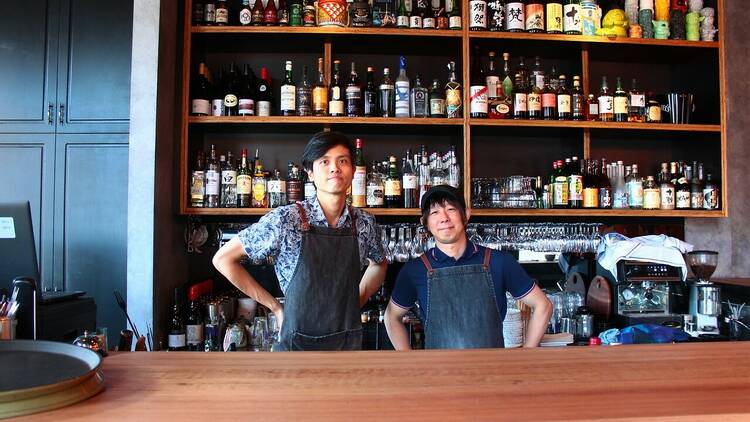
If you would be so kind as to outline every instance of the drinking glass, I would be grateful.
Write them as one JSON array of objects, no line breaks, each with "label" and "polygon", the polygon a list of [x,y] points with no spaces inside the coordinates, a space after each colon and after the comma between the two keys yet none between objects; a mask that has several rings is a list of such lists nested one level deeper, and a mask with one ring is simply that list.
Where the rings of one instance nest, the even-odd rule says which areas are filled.
[{"label": "drinking glass", "polygon": [[251,340],[252,350],[256,352],[269,350],[269,334],[267,320],[265,317],[255,317],[254,320],[252,329]]}]

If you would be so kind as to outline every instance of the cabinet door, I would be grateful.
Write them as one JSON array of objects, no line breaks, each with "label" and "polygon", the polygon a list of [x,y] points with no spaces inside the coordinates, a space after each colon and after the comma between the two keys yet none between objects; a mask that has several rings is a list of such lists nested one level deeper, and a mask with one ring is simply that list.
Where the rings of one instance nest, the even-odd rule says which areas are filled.
[{"label": "cabinet door", "polygon": [[61,13],[69,18],[61,20],[57,94],[62,120],[58,120],[58,133],[127,133],[129,125],[133,0],[108,1],[96,0],[61,0]]},{"label": "cabinet door", "polygon": [[8,135],[0,134],[0,202],[16,202],[29,201],[31,206],[32,221],[37,257],[40,268],[41,285],[44,290],[54,288],[53,269],[53,205],[54,191],[53,187],[54,175],[54,134],[20,134]]},{"label": "cabinet door", "polygon": [[56,142],[56,170],[55,247],[55,273],[64,281],[66,290],[82,290],[95,299],[97,306],[97,325],[108,328],[113,335],[125,328],[125,320],[114,299],[113,290],[119,290],[126,298],[128,163],[128,135],[87,134],[83,135],[58,135]]},{"label": "cabinet door", "polygon": [[0,16],[0,92],[2,96],[0,103],[0,132],[28,133],[55,132],[57,59],[58,0],[42,1],[3,0]]}]

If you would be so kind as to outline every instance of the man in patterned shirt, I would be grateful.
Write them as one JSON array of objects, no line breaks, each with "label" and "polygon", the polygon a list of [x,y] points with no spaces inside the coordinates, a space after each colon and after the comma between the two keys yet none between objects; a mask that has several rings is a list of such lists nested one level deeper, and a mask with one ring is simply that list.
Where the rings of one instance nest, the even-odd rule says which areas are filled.
[{"label": "man in patterned shirt", "polygon": [[[243,292],[267,307],[277,316],[281,328],[277,350],[361,350],[362,334],[360,308],[382,284],[385,276],[387,263],[380,239],[380,232],[373,216],[358,209],[346,206],[347,191],[352,182],[354,170],[351,141],[341,133],[321,132],[314,135],[307,145],[301,162],[317,189],[316,196],[303,202],[274,209],[222,247],[213,258],[213,264],[221,273]],[[283,306],[242,267],[240,261],[246,256],[256,260],[274,257],[276,274],[285,297]]]}]

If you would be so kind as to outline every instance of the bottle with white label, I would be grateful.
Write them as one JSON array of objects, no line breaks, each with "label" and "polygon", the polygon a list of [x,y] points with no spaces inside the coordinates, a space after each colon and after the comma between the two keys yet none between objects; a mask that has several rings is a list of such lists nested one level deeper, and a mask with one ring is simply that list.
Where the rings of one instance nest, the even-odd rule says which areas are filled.
[{"label": "bottle with white label", "polygon": [[410,99],[411,116],[421,118],[429,116],[429,94],[427,88],[422,85],[422,78],[421,74],[417,73],[415,79],[415,86],[411,88]]},{"label": "bottle with white label", "polygon": [[280,95],[280,111],[283,116],[292,116],[296,115],[296,86],[293,80],[292,65],[292,61],[286,61],[285,68],[285,79],[281,86]]},{"label": "bottle with white label", "polygon": [[230,208],[236,207],[237,191],[237,172],[234,167],[232,154],[231,151],[227,153],[226,161],[223,154],[220,160],[222,162],[221,179],[221,207]]},{"label": "bottle with white label", "polygon": [[399,28],[409,28],[409,15],[408,10],[406,6],[405,0],[399,0],[398,12],[397,16],[396,25]]},{"label": "bottle with white label", "polygon": [[523,2],[515,1],[506,2],[506,22],[505,29],[510,32],[524,32],[526,28],[525,10],[525,6]]},{"label": "bottle with white label", "polygon": [[384,207],[384,191],[383,176],[380,172],[378,163],[375,160],[372,164],[370,173],[367,177],[367,192],[366,203],[367,207]]},{"label": "bottle with white label", "polygon": [[622,87],[621,77],[617,77],[616,81],[617,81],[615,93],[613,98],[614,104],[614,121],[619,122],[627,122],[629,114],[628,112],[629,104],[629,99],[628,95]]},{"label": "bottle with white label", "polygon": [[276,208],[282,206],[287,205],[286,190],[286,181],[282,178],[279,170],[275,169],[271,177],[267,183],[268,206],[271,208]]},{"label": "bottle with white label", "polygon": [[487,79],[486,78],[480,62],[479,47],[475,45],[475,53],[472,59],[471,70],[470,99],[470,117],[475,118],[486,118],[488,113]]},{"label": "bottle with white label", "polygon": [[355,149],[354,158],[355,170],[352,182],[352,206],[360,208],[367,206],[366,197],[367,193],[366,188],[367,177],[363,151],[363,140],[358,137],[355,141]]},{"label": "bottle with white label", "polygon": [[598,116],[600,121],[605,122],[613,121],[614,117],[614,98],[609,89],[607,80],[606,76],[602,76],[602,83],[598,99]]},{"label": "bottle with white label", "polygon": [[179,289],[175,289],[174,302],[168,337],[168,351],[182,351],[186,350],[187,343],[186,342],[186,333],[184,321],[182,315],[182,310],[180,304],[181,297]]},{"label": "bottle with white label", "polygon": [[469,29],[472,31],[487,31],[487,0],[469,0],[469,16],[470,20]]},{"label": "bottle with white label", "polygon": [[565,33],[571,35],[581,35],[582,33],[581,11],[580,0],[568,0],[566,4],[563,7],[563,28]]},{"label": "bottle with white label", "polygon": [[329,103],[328,101],[329,111],[329,115],[335,117],[340,116],[344,116],[345,109],[344,104],[344,99],[345,89],[341,80],[340,67],[340,61],[335,59],[333,69],[333,77],[330,86]]},{"label": "bottle with white label", "polygon": [[400,58],[400,71],[395,83],[395,115],[397,118],[410,117],[410,106],[409,102],[410,86],[410,81],[406,73],[406,59],[402,55]]},{"label": "bottle with white label", "polygon": [[633,163],[631,171],[626,180],[627,201],[629,209],[643,209],[644,193],[643,179],[638,174],[638,165]]},{"label": "bottle with white label", "polygon": [[661,204],[660,191],[660,187],[656,183],[653,176],[648,176],[643,186],[643,209],[655,210],[660,208]]},{"label": "bottle with white label", "polygon": [[270,80],[267,69],[263,66],[260,73],[260,78],[258,82],[257,93],[257,116],[271,116],[271,89]]},{"label": "bottle with white label", "polygon": [[211,149],[209,159],[207,163],[206,174],[206,189],[204,203],[206,207],[213,208],[219,207],[220,203],[220,185],[221,169],[218,162],[214,145],[211,145]]},{"label": "bottle with white label", "polygon": [[402,160],[402,179],[403,199],[403,208],[418,208],[419,206],[418,200],[419,194],[417,177],[412,159],[411,150],[407,150],[406,156]]},{"label": "bottle with white label", "polygon": [[204,156],[204,151],[198,151],[196,159],[196,164],[192,171],[190,189],[190,207],[204,207],[205,189],[205,179]]},{"label": "bottle with white label", "polygon": [[669,176],[668,165],[667,163],[662,163],[662,170],[660,174],[660,209],[673,210],[675,209],[675,185],[671,181]]},{"label": "bottle with white label", "polygon": [[645,116],[646,104],[644,92],[637,90],[637,82],[635,78],[632,79],[631,89],[629,93],[629,100],[628,121],[641,123],[645,121]]},{"label": "bottle with white label", "polygon": [[194,79],[191,91],[191,115],[202,116],[207,116],[211,113],[210,96],[210,84],[207,77],[207,69],[205,63],[199,63],[198,76]]}]

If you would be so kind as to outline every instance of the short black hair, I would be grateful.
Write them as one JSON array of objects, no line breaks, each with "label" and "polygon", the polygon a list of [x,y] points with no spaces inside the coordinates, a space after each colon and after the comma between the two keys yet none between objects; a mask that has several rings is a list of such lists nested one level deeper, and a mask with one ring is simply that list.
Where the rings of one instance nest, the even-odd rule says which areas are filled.
[{"label": "short black hair", "polygon": [[346,147],[349,152],[350,159],[353,159],[353,154],[354,148],[349,138],[345,135],[339,132],[328,132],[322,131],[315,134],[309,141],[306,146],[302,156],[302,165],[305,170],[312,170],[314,161],[325,155],[327,151],[336,146],[340,145]]},{"label": "short black hair", "polygon": [[431,208],[435,205],[443,205],[441,206],[452,205],[458,209],[464,223],[467,223],[467,218],[466,209],[464,205],[453,197],[444,193],[437,193],[430,196],[427,200],[423,209],[421,222],[425,229],[429,230],[427,226],[427,222]]}]

